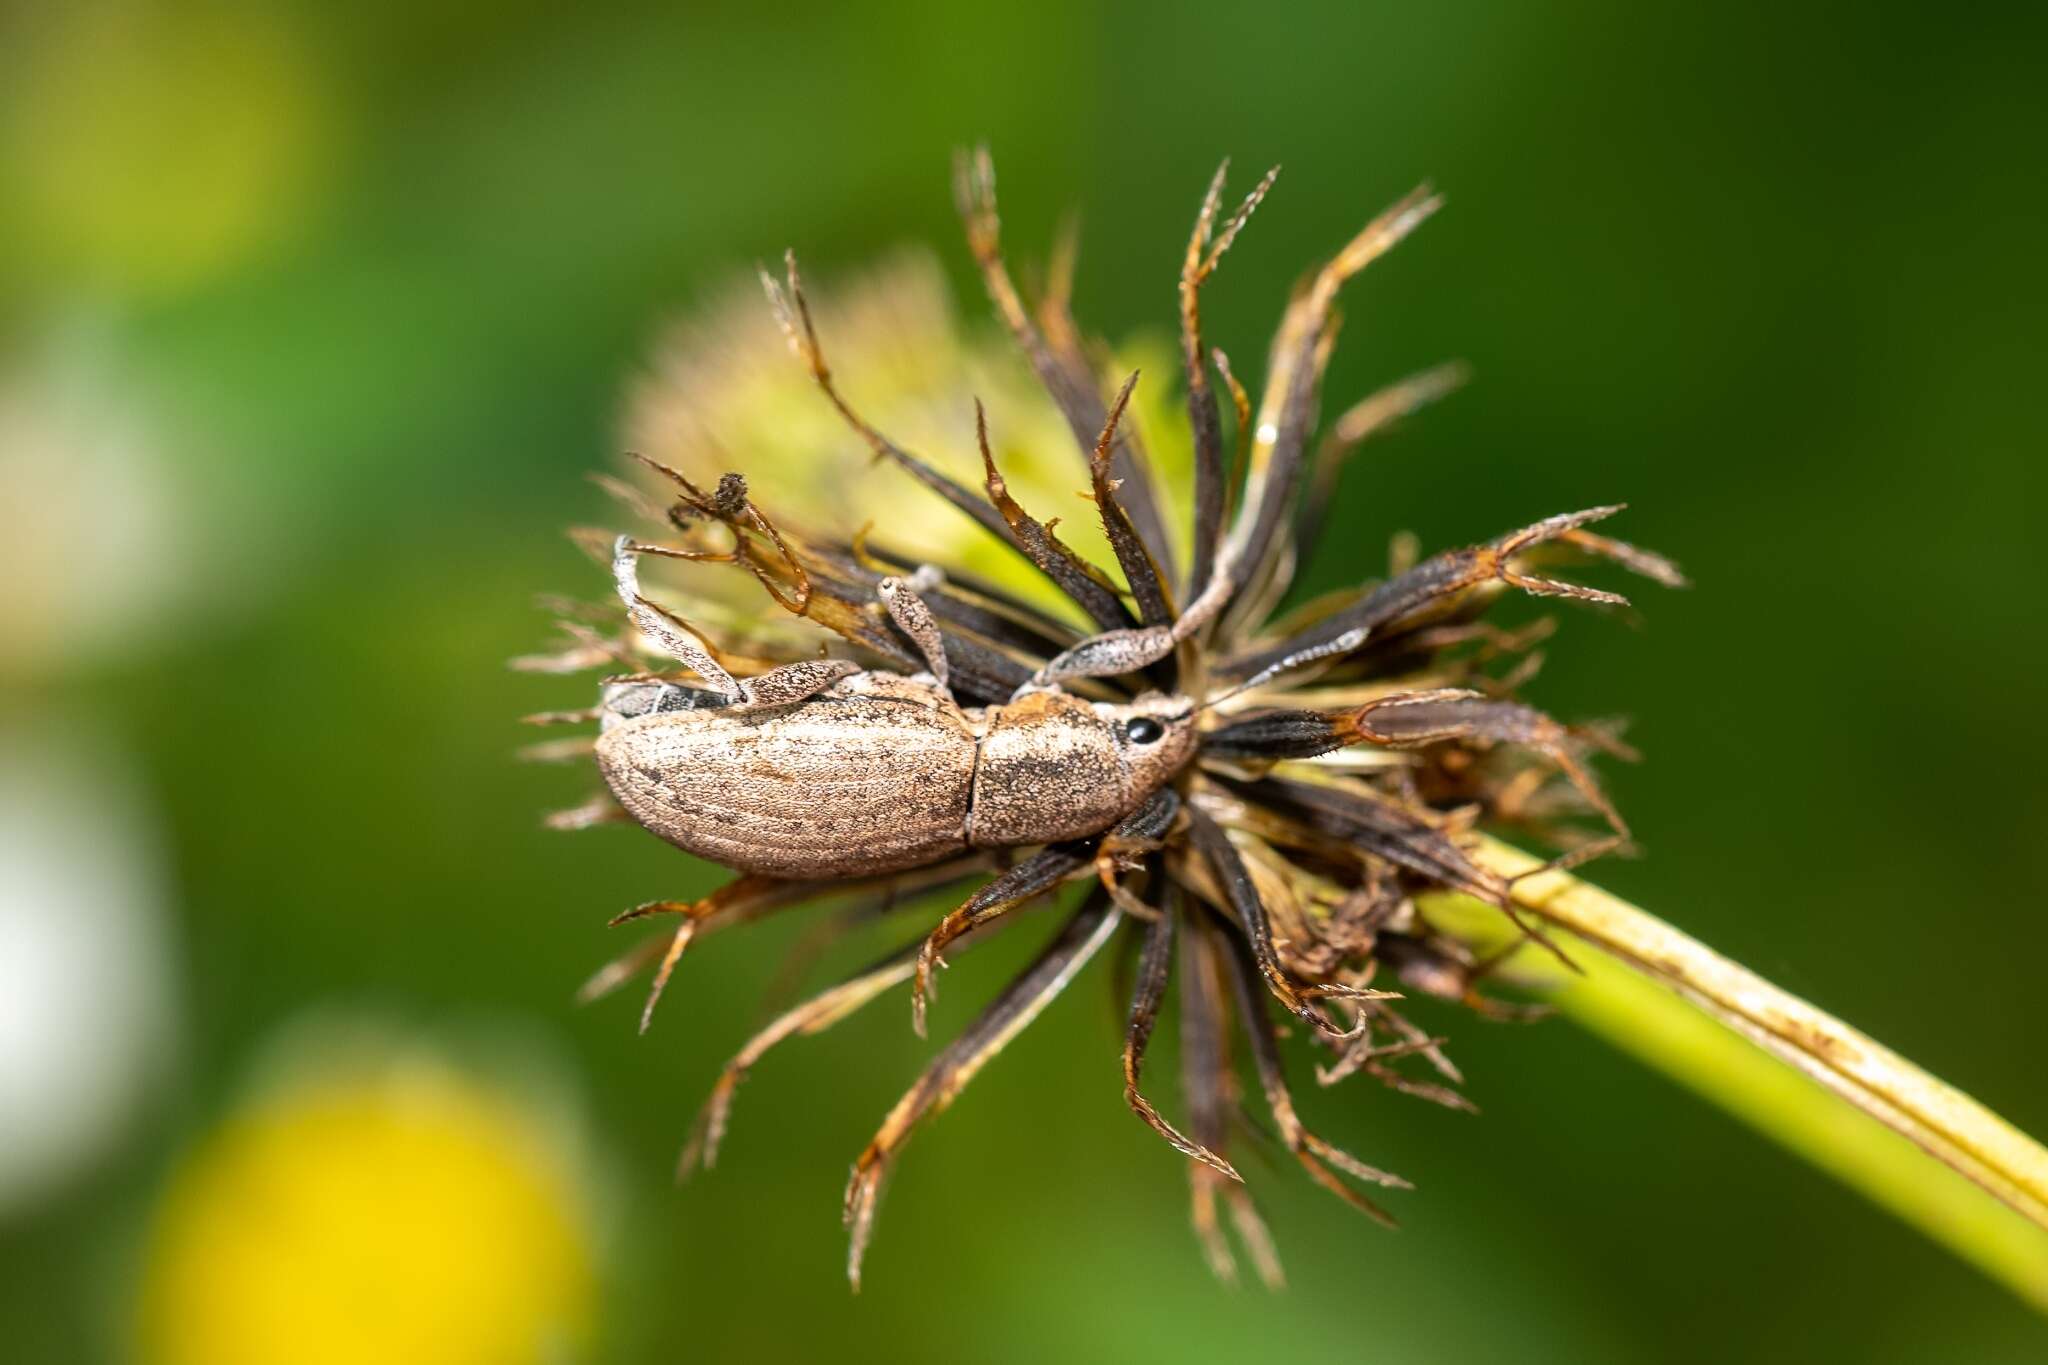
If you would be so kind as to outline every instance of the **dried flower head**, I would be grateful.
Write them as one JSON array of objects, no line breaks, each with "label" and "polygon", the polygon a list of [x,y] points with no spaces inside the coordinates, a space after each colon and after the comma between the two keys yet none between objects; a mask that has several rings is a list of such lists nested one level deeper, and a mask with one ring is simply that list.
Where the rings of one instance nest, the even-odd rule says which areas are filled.
[{"label": "dried flower head", "polygon": [[[1221,169],[1203,198],[1178,283],[1185,422],[1144,421],[1070,317],[1063,268],[1035,307],[1015,287],[1000,246],[992,169],[985,153],[961,160],[957,184],[970,245],[1000,319],[1050,402],[991,383],[1042,439],[1049,411],[1079,454],[1064,482],[1086,488],[1112,568],[1075,548],[1043,506],[1026,502],[978,404],[979,490],[906,446],[834,374],[792,255],[782,281],[762,276],[783,338],[825,403],[790,413],[752,346],[678,341],[664,378],[642,388],[634,428],[673,461],[641,458],[652,477],[607,485],[646,522],[645,540],[585,532],[590,548],[616,565],[625,610],[565,610],[566,651],[525,662],[540,669],[617,668],[602,707],[541,718],[618,723],[654,712],[708,708],[784,717],[864,676],[946,697],[975,736],[1033,694],[1053,689],[1129,717],[1163,697],[1161,715],[1191,725],[1190,741],[1155,793],[1079,836],[1065,830],[1029,852],[971,841],[913,865],[814,877],[745,873],[701,901],[643,905],[619,918],[673,917],[677,925],[606,968],[586,988],[595,996],[652,967],[649,1012],[686,946],[706,933],[830,898],[879,912],[918,892],[949,890],[957,907],[895,955],[781,1014],[722,1073],[682,1161],[712,1163],[738,1082],[779,1041],[822,1030],[897,987],[909,987],[919,1028],[936,967],[1044,900],[1068,904],[1065,922],[1037,958],[940,1051],[857,1159],[845,1201],[855,1283],[884,1176],[919,1120],[938,1111],[1120,931],[1140,940],[1122,1067],[1129,1107],[1188,1161],[1196,1228],[1217,1274],[1235,1274],[1218,1213],[1226,1213],[1263,1278],[1278,1279],[1270,1242],[1229,1154],[1242,1045],[1278,1137],[1312,1178],[1375,1219],[1392,1220],[1362,1188],[1403,1188],[1405,1181],[1335,1148],[1303,1126],[1284,1076],[1281,1015],[1323,1056],[1322,1084],[1361,1074],[1416,1097],[1464,1109],[1460,1073],[1408,1001],[1428,997],[1507,1017],[1527,1008],[1481,992],[1497,961],[1432,923],[1418,899],[1448,889],[1485,901],[1548,947],[1516,910],[1509,881],[1469,853],[1481,828],[1547,843],[1569,865],[1620,845],[1628,834],[1587,763],[1593,752],[1627,753],[1609,732],[1560,723],[1516,698],[1549,625],[1506,631],[1485,619],[1493,603],[1514,592],[1614,607],[1620,595],[1551,576],[1561,562],[1603,560],[1670,585],[1683,581],[1668,561],[1590,529],[1619,507],[1571,512],[1428,558],[1400,555],[1383,581],[1282,609],[1294,571],[1316,544],[1340,469],[1358,445],[1458,383],[1455,367],[1424,371],[1317,422],[1340,287],[1434,212],[1439,200],[1419,189],[1372,222],[1299,288],[1284,310],[1256,407],[1224,354],[1203,344],[1200,293],[1274,181],[1270,173],[1226,216]],[[877,530],[835,524],[829,499],[789,478],[788,423],[822,444],[817,411],[900,478],[902,511]],[[997,369],[932,309],[883,290],[852,307],[905,313],[946,374]],[[1177,1120],[1148,1097],[1142,1063],[1176,977],[1183,1062]],[[945,556],[924,508],[959,517],[981,548]],[[643,557],[685,565],[696,577],[642,589],[637,566]],[[609,795],[554,819],[566,827],[628,817]],[[741,608],[708,568],[766,590],[766,612]],[[1188,449],[1162,461],[1149,448],[1162,431],[1184,431]],[[928,403],[909,404],[927,439],[949,434]],[[891,361],[897,392],[924,382],[912,358]],[[1140,713],[1119,733],[1144,744],[1162,725]],[[1004,555],[1040,581],[1023,590],[988,555]],[[704,472],[725,450],[754,477]],[[686,662],[689,673],[647,671],[650,654]],[[913,268],[904,295],[930,289]]]}]

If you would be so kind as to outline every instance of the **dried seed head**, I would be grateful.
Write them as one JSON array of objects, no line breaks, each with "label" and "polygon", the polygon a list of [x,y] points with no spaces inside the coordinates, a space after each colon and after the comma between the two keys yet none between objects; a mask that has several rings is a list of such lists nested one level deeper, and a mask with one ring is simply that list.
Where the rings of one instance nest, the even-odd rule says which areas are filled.
[{"label": "dried seed head", "polygon": [[[1223,177],[1208,189],[1178,286],[1186,425],[1160,420],[1176,403],[1164,384],[1119,387],[1067,312],[1064,286],[1034,307],[1015,286],[1002,250],[992,165],[985,151],[962,158],[959,185],[973,253],[996,316],[1025,363],[1007,366],[950,321],[937,271],[921,261],[815,309],[795,269],[770,287],[798,356],[758,304],[679,333],[656,384],[637,393],[631,424],[665,490],[675,544],[631,544],[633,554],[686,562],[688,603],[670,610],[628,564],[617,568],[635,628],[584,652],[594,661],[645,634],[705,677],[739,656],[758,663],[712,693],[646,675],[613,680],[600,709],[611,725],[687,723],[699,702],[793,706],[852,665],[818,661],[821,625],[867,668],[926,678],[868,683],[924,707],[986,707],[960,734],[991,735],[1032,717],[1106,718],[1116,737],[1085,791],[1056,744],[1004,756],[1063,798],[1011,811],[1046,846],[1004,868],[964,841],[924,867],[826,880],[744,878],[679,912],[683,929],[635,950],[595,978],[603,990],[650,966],[664,982],[686,946],[709,932],[832,896],[851,902],[835,927],[944,887],[952,909],[890,959],[782,1014],[733,1057],[688,1154],[709,1164],[739,1079],[783,1038],[821,1030],[897,986],[911,986],[919,1025],[937,967],[1072,882],[1095,882],[1043,953],[935,1058],[859,1159],[846,1204],[856,1280],[885,1175],[918,1119],[940,1109],[1130,920],[1145,939],[1123,1059],[1126,1101],[1188,1164],[1198,1228],[1213,1266],[1231,1273],[1217,1197],[1266,1280],[1279,1272],[1227,1151],[1239,1095],[1233,1048],[1249,1052],[1275,1130],[1309,1176],[1376,1218],[1386,1216],[1355,1187],[1406,1183],[1336,1150],[1302,1125],[1285,1081],[1276,1005],[1306,1045],[1330,1051],[1326,1082],[1361,1072],[1405,1093],[1469,1109],[1440,1040],[1395,992],[1487,1010],[1490,964],[1417,908],[1423,892],[1462,892],[1514,916],[1507,883],[1468,855],[1479,825],[1589,854],[1608,848],[1589,815],[1623,828],[1587,767],[1605,732],[1568,728],[1514,698],[1542,630],[1502,631],[1480,619],[1509,590],[1602,606],[1619,595],[1525,572],[1563,559],[1608,563],[1675,586],[1677,569],[1651,553],[1582,528],[1619,508],[1567,515],[1425,558],[1404,554],[1387,578],[1282,614],[1292,575],[1314,553],[1336,477],[1355,446],[1451,388],[1460,371],[1440,366],[1363,399],[1318,431],[1337,290],[1436,207],[1418,191],[1342,249],[1287,308],[1258,405],[1200,334],[1199,293],[1225,276],[1220,259],[1271,178],[1218,230]],[[1170,979],[1181,977],[1184,1127],[1141,1091],[1143,1055]],[[774,476],[772,520],[735,472],[706,497],[683,472],[736,458]],[[1155,465],[1147,442],[1179,428],[1192,448]],[[1074,493],[1093,500],[1095,527],[1072,515]],[[1020,397],[1027,370],[1045,393]]]}]

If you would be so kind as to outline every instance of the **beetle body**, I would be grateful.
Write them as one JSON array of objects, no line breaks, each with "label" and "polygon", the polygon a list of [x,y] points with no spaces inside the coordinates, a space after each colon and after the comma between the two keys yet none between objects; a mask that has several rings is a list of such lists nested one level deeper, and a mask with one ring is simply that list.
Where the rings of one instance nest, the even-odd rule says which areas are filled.
[{"label": "beetle body", "polygon": [[664,683],[622,683],[608,692],[597,755],[600,771],[615,797],[638,824],[692,853],[744,872],[803,879],[870,875],[920,866],[972,849],[1035,845],[1099,834],[1143,803],[1183,767],[1196,749],[1190,701],[1153,694],[1123,704],[1091,703],[1056,689],[1030,692],[1005,704],[965,709],[935,683],[880,672],[849,675],[797,704],[756,709],[722,705],[721,697]]}]

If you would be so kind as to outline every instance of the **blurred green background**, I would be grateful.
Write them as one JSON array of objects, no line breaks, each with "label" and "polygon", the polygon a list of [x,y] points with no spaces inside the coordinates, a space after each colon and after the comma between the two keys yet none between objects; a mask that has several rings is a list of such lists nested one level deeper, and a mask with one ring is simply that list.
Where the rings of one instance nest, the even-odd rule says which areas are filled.
[{"label": "blurred green background", "polygon": [[[716,875],[632,829],[543,834],[537,815],[584,795],[583,776],[513,763],[522,711],[583,704],[582,687],[507,673],[501,661],[544,641],[536,592],[604,590],[559,528],[606,512],[583,475],[614,460],[620,397],[662,319],[788,244],[822,277],[908,239],[937,243],[979,319],[945,184],[950,149],[986,137],[997,155],[1013,252],[1034,259],[1067,209],[1085,224],[1076,311],[1104,335],[1169,334],[1180,243],[1216,159],[1287,169],[1209,296],[1210,334],[1251,366],[1295,274],[1418,179],[1444,189],[1449,209],[1351,290],[1331,400],[1446,357],[1469,359],[1475,383],[1357,462],[1313,585],[1376,573],[1396,528],[1435,548],[1599,501],[1631,501],[1618,533],[1676,556],[1700,586],[1643,596],[1644,625],[1570,615],[1532,696],[1567,717],[1628,713],[1648,761],[1609,777],[1647,852],[1596,879],[1863,1027],[2037,1134],[2048,1131],[2040,1058],[2044,788],[2041,494],[2047,22],[2040,7],[1547,4],[846,6],[809,14],[737,4],[588,8],[401,4],[11,6],[0,30],[0,729],[5,801],[0,1082],[0,1313],[12,1362],[126,1356],[167,1187],[282,1066],[309,1017],[340,1016],[493,1077],[558,1141],[589,1250],[593,1358],[1185,1359],[2034,1361],[2048,1356],[2048,1327],[1978,1274],[1711,1108],[1562,1023],[1512,1028],[1441,1013],[1484,1114],[1467,1118],[1360,1086],[1306,1097],[1329,1136],[1419,1182],[1385,1234],[1274,1163],[1251,1171],[1293,1282],[1281,1296],[1213,1282],[1187,1229],[1181,1166],[1121,1106],[1116,1003],[1099,967],[913,1145],[886,1195],[863,1294],[846,1293],[837,1203],[847,1163],[926,1054],[896,1002],[774,1057],[744,1090],[721,1167],[676,1190],[672,1157],[715,1068],[751,1028],[794,922],[712,940],[688,958],[650,1036],[634,1036],[635,997],[574,1009],[575,984],[626,942],[602,921],[636,900],[701,892]],[[952,972],[938,1024],[958,1023],[1030,934]]]}]

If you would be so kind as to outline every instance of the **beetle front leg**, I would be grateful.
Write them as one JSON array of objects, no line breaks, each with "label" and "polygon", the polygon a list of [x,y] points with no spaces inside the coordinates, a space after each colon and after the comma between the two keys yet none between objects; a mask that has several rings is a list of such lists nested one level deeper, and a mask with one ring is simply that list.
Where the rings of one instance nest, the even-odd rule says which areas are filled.
[{"label": "beetle front leg", "polygon": [[612,568],[616,589],[637,632],[666,655],[685,664],[716,693],[729,697],[744,694],[739,684],[703,644],[693,628],[672,613],[641,594],[637,569],[638,555],[646,549],[622,534],[615,542]]},{"label": "beetle front leg", "polygon": [[953,941],[1089,869],[1095,850],[1085,842],[1050,845],[986,884],[944,918],[925,940],[915,964],[912,1001],[914,1030],[920,1037],[926,1034],[926,1019],[933,969],[945,965],[940,953]]},{"label": "beetle front leg", "polygon": [[1172,623],[1106,631],[1078,643],[1047,662],[1015,695],[1020,697],[1028,693],[1053,687],[1068,679],[1115,676],[1137,671],[1160,661],[1215,617],[1226,602],[1236,579],[1235,557],[1226,554],[1218,563],[1208,588]]},{"label": "beetle front leg", "polygon": [[1163,659],[1177,644],[1172,628],[1163,625],[1109,631],[1081,641],[1043,665],[1014,695],[1014,700],[1034,691],[1043,691],[1071,679],[1115,676],[1135,672]]},{"label": "beetle front leg", "polygon": [[1155,849],[1183,804],[1170,787],[1156,793],[1135,811],[1098,838],[1049,845],[982,887],[941,921],[927,938],[919,954],[913,985],[913,1026],[923,1037],[933,969],[944,965],[941,953],[951,942],[1093,867],[1118,910],[1134,910],[1140,918],[1149,918],[1156,912],[1139,903],[1115,883],[1115,860],[1136,851]]},{"label": "beetle front leg", "polygon": [[1102,837],[1095,852],[1094,865],[1098,879],[1121,909],[1141,920],[1152,920],[1162,912],[1145,904],[1119,883],[1122,872],[1142,868],[1145,855],[1159,850],[1181,807],[1181,798],[1173,789],[1164,787]]}]

